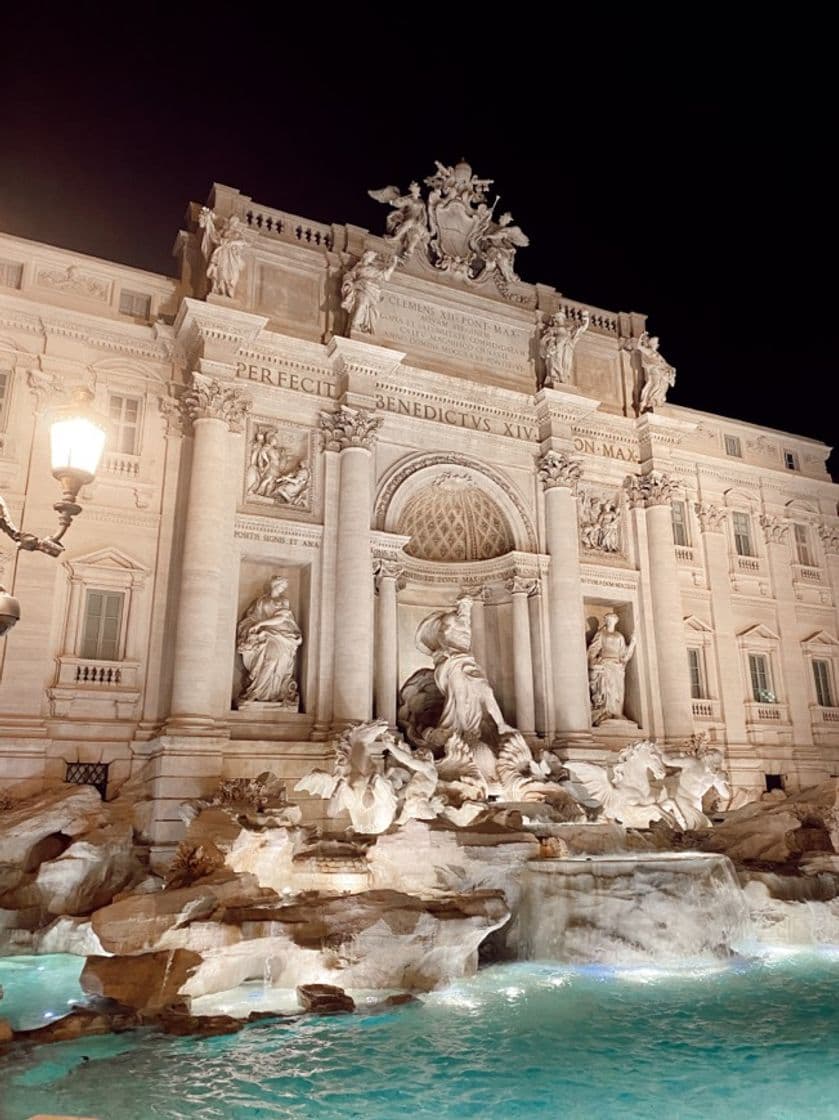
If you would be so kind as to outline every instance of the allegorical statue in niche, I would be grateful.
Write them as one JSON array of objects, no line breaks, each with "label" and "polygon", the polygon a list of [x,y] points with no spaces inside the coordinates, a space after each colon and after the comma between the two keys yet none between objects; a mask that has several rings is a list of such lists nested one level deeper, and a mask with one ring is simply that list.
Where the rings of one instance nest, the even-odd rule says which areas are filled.
[{"label": "allegorical statue in niche", "polygon": [[584,310],[580,322],[572,322],[564,308],[560,308],[552,315],[543,329],[540,340],[540,351],[545,363],[545,369],[543,385],[552,388],[571,381],[575,348],[580,337],[590,326],[590,313]]},{"label": "allegorical statue in niche", "polygon": [[295,675],[297,653],[303,639],[285,593],[288,586],[288,579],[276,574],[270,580],[264,593],[253,601],[239,623],[237,630],[237,652],[241,655],[247,675],[247,682],[238,699],[239,707],[255,703],[270,704],[292,711],[299,710],[298,690]]},{"label": "allegorical statue in niche", "polygon": [[212,292],[232,299],[244,265],[243,251],[247,243],[243,237],[244,228],[239,218],[234,215],[229,218],[219,228],[214,212],[207,207],[203,207],[199,216],[199,226],[203,231],[201,243],[201,250],[206,262],[206,274],[211,286]]},{"label": "allegorical statue in niche", "polygon": [[593,725],[597,727],[608,720],[624,720],[625,682],[626,666],[634,654],[635,646],[635,635],[628,644],[622,634],[616,629],[619,619],[615,612],[607,611],[588,648],[587,658],[588,662]]},{"label": "allegorical statue in niche", "polygon": [[342,308],[348,312],[350,317],[350,329],[363,333],[372,333],[379,313],[378,306],[381,300],[383,284],[389,280],[399,260],[395,255],[385,258],[372,250],[366,250],[357,264],[345,273],[341,287]]},{"label": "allegorical statue in niche", "polygon": [[668,389],[675,384],[676,370],[664,358],[659,351],[659,339],[644,332],[637,341],[636,347],[640,360],[644,378],[640,396],[639,409],[641,413],[654,410],[665,402]]},{"label": "allegorical statue in niche", "polygon": [[395,209],[387,216],[385,240],[391,243],[402,261],[406,261],[418,247],[426,246],[430,237],[426,202],[422,199],[420,184],[415,181],[410,184],[407,194],[402,195],[396,186],[388,186],[379,190],[368,190],[368,195],[378,202],[386,203]]},{"label": "allegorical statue in niche", "polygon": [[296,507],[304,507],[307,502],[311,473],[308,467],[294,456],[283,446],[277,429],[261,428],[255,434],[252,442],[248,469],[246,475],[246,493]]}]

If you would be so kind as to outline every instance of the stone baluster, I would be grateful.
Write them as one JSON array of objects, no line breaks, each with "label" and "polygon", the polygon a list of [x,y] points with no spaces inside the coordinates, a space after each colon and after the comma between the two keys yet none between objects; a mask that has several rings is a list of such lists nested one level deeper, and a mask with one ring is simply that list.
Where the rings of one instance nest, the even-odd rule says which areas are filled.
[{"label": "stone baluster", "polygon": [[590,736],[590,713],[583,602],[580,589],[581,583],[578,538],[578,520],[575,488],[581,473],[580,463],[565,453],[549,450],[539,460],[539,477],[545,491],[545,528],[547,549],[550,559],[547,579],[554,717],[554,732],[561,743],[587,740]]},{"label": "stone baluster", "polygon": [[327,449],[340,452],[340,473],[338,507],[335,591],[335,621],[333,675],[333,719],[338,726],[353,720],[369,720],[372,713],[373,587],[370,544],[372,449],[381,420],[362,409],[342,405],[334,412],[320,414]]},{"label": "stone baluster", "polygon": [[684,634],[681,598],[672,525],[671,505],[675,484],[668,474],[653,472],[642,477],[630,476],[624,481],[631,507],[645,509],[650,572],[650,588],[653,628],[658,656],[659,691],[663,716],[665,737],[672,740],[689,737],[693,732],[693,723],[687,650]]},{"label": "stone baluster", "polygon": [[386,719],[390,727],[396,729],[398,682],[398,591],[401,585],[403,569],[392,561],[380,560],[374,564],[378,605],[376,635],[377,639],[374,657],[375,663],[375,713],[377,718]]},{"label": "stone baluster", "polygon": [[217,646],[219,623],[218,605],[231,591],[222,584],[222,571],[233,530],[233,510],[224,480],[229,478],[228,433],[241,431],[251,402],[238,386],[194,372],[191,386],[181,396],[181,408],[192,424],[193,445],[181,567],[177,617],[174,642],[174,664],[171,709],[168,731],[182,733],[210,730],[220,714],[215,677],[211,667]]},{"label": "stone baluster", "polygon": [[512,596],[513,620],[513,653],[514,691],[516,714],[516,725],[523,734],[531,736],[535,734],[535,697],[530,622],[528,598],[535,590],[536,584],[534,580],[528,580],[514,575],[506,585]]}]

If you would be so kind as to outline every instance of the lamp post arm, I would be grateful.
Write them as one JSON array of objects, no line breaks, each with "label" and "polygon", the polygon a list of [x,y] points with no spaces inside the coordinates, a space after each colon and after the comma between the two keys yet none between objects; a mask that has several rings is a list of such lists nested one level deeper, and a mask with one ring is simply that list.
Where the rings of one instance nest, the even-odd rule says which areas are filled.
[{"label": "lamp post arm", "polygon": [[0,494],[0,530],[17,543],[19,550],[28,551],[41,551],[48,555],[56,557],[64,551],[63,546],[59,542],[70,523],[70,517],[65,520],[60,517],[61,528],[55,537],[40,538],[32,534],[20,531],[11,516],[8,506],[4,498]]}]

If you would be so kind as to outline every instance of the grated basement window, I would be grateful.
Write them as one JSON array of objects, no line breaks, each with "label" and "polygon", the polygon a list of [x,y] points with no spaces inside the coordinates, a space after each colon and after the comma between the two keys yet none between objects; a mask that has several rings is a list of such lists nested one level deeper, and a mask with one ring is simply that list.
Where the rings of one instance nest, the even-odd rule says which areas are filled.
[{"label": "grated basement window", "polygon": [[65,783],[84,785],[90,785],[97,789],[102,799],[105,800],[108,778],[109,763],[89,763],[75,762],[66,764]]}]

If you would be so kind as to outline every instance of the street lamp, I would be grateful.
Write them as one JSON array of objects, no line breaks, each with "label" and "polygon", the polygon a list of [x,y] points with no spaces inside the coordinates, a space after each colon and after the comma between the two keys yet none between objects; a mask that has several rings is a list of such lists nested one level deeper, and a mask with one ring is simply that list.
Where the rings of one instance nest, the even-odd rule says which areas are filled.
[{"label": "street lamp", "polygon": [[[106,438],[105,424],[91,408],[92,395],[87,389],[81,388],[74,391],[72,403],[56,410],[50,426],[51,460],[52,473],[61,486],[62,498],[52,506],[58,514],[59,528],[56,534],[42,538],[19,530],[12,519],[6,501],[0,495],[0,530],[17,542],[18,550],[43,552],[56,558],[63,550],[61,540],[75,516],[81,512],[81,507],[76,501],[80,488],[93,480],[101,458]],[[20,603],[0,585],[0,635],[5,634],[20,618]]]}]

